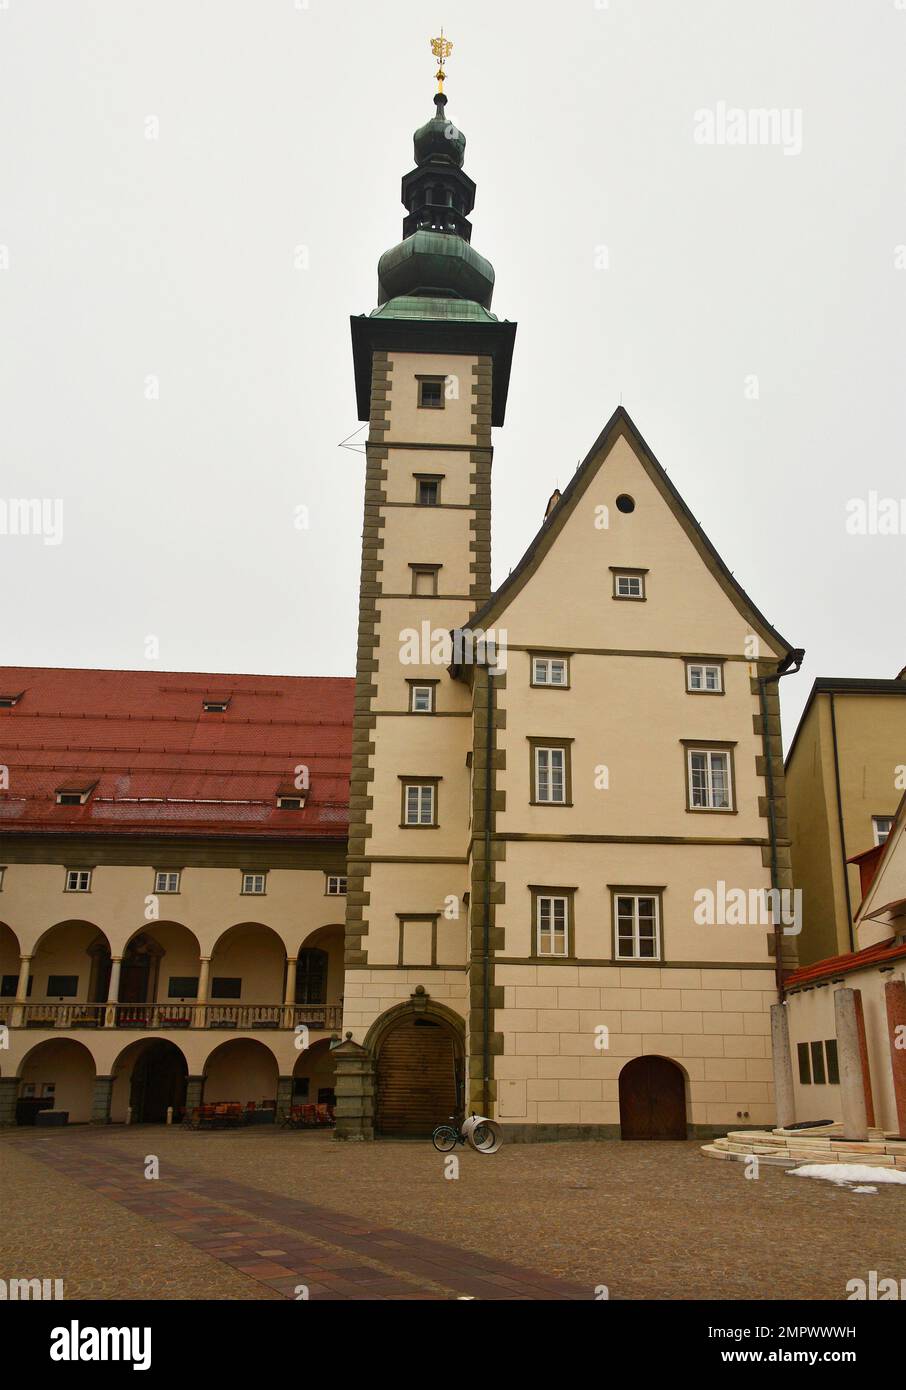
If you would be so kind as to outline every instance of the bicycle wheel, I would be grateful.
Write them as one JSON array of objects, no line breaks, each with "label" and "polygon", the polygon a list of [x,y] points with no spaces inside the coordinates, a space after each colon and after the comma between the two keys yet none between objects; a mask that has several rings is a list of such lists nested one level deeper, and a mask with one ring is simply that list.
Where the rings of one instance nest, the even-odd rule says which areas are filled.
[{"label": "bicycle wheel", "polygon": [[456,1145],[458,1137],[455,1130],[450,1125],[440,1125],[432,1132],[432,1141],[434,1146],[437,1151],[442,1153],[451,1151]]}]

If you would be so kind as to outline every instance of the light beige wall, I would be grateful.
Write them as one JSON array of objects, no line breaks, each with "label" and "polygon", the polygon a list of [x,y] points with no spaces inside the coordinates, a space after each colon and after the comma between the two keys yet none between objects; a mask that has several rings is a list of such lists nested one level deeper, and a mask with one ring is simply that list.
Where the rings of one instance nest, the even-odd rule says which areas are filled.
[{"label": "light beige wall", "polygon": [[[438,965],[464,965],[466,960],[467,911],[463,903],[463,896],[468,888],[467,865],[463,862],[450,864],[425,862],[402,865],[395,863],[373,863],[370,884],[371,901],[369,923],[369,964],[396,966],[399,961],[399,913],[438,913]],[[458,911],[458,918],[444,915]]]},{"label": "light beige wall", "polygon": [[797,1043],[824,1040],[836,1038],[834,995],[839,986],[861,991],[876,1125],[892,1134],[898,1131],[884,990],[885,981],[904,978],[900,967],[893,974],[883,974],[876,969],[851,972],[841,980],[790,995],[787,1000],[797,1120],[828,1119],[838,1122],[842,1119],[839,1085],[804,1085],[800,1083],[797,1056]]},{"label": "light beige wall", "polygon": [[204,1102],[238,1101],[244,1104],[251,1100],[259,1104],[263,1100],[276,1100],[278,1071],[274,1056],[269,1049],[251,1039],[238,1039],[227,1043],[212,1052],[205,1065]]},{"label": "light beige wall", "polygon": [[786,772],[793,881],[803,894],[803,930],[799,943],[799,963],[806,964],[849,949],[847,917],[842,872],[834,873],[834,864],[840,857],[829,706],[825,697],[819,695],[812,703],[799,732]]},{"label": "light beige wall", "polygon": [[[390,427],[385,442],[403,441],[409,443],[461,444],[470,448],[472,421],[472,369],[478,359],[474,357],[437,353],[424,354],[393,352],[389,356],[390,367],[389,412]],[[425,375],[450,377],[458,382],[458,399],[447,399],[443,410],[418,408],[417,375]]]},{"label": "light beige wall", "polygon": [[524,965],[496,963],[495,983],[504,987],[505,1007],[495,1011],[495,1027],[504,1033],[504,1054],[495,1058],[502,1120],[544,1124],[620,1124],[618,1077],[626,1062],[639,1055],[662,1055],[677,1063],[687,1075],[687,1122],[698,1125],[768,1124],[774,1120],[768,1008],[776,997],[771,970],[590,966],[579,963]]},{"label": "light beige wall", "polygon": [[897,905],[874,919],[869,915],[889,906],[906,902],[906,816],[902,815],[893,828],[882,860],[860,908],[857,935],[860,950],[888,939],[896,935],[906,935],[906,913]]},{"label": "light beige wall", "polygon": [[[157,897],[159,919],[178,921],[195,933],[203,953],[208,955],[221,934],[230,926],[254,919],[272,927],[281,937],[288,952],[296,953],[310,931],[338,919],[338,900],[325,895],[325,875],[319,870],[270,870],[265,896],[242,896],[239,868],[184,868],[180,894]],[[16,934],[23,952],[32,953],[41,937],[55,924],[76,919],[87,920],[107,936],[113,954],[122,954],[131,936],[155,924],[145,915],[154,887],[154,868],[100,865],[94,869],[90,893],[66,893],[64,868],[56,864],[9,863],[0,899],[2,917]]]},{"label": "light beige wall", "polygon": [[468,985],[465,967],[458,970],[429,971],[423,968],[414,967],[409,969],[359,969],[347,971],[344,1017],[344,1029],[352,1030],[356,1041],[362,1042],[372,1024],[386,1011],[408,1001],[418,986],[423,985],[432,999],[465,1018],[468,1008]]},{"label": "light beige wall", "polygon": [[[508,605],[502,625],[507,628],[510,642],[626,649],[745,655],[748,625],[715,580],[645,471],[625,438],[621,437],[579,502],[538,572]],[[647,568],[648,602],[613,601],[611,565]],[[624,491],[635,498],[636,510],[627,516],[615,510],[615,498]],[[609,507],[609,527],[599,529],[595,524],[599,506]],[[771,656],[770,647],[762,640],[759,655]]]},{"label": "light beige wall", "polygon": [[[894,816],[904,789],[903,770],[906,766],[906,695],[894,696],[849,694],[835,699],[844,830],[848,857],[869,849],[875,844],[872,817],[878,815]],[[853,914],[857,912],[861,897],[858,865],[848,868]]]}]

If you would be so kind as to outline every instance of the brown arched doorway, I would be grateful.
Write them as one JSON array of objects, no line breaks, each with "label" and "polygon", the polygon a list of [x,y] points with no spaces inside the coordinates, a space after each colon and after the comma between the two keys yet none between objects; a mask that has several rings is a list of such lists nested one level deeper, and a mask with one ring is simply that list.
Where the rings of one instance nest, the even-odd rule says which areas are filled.
[{"label": "brown arched doorway", "polygon": [[619,1090],[621,1137],[627,1139],[685,1140],[687,1136],[685,1086],[685,1078],[681,1068],[667,1058],[654,1055],[637,1057],[625,1065],[619,1076]]},{"label": "brown arched doorway", "polygon": [[187,1064],[179,1048],[166,1040],[154,1040],[143,1046],[133,1065],[130,1083],[129,1102],[132,1113],[132,1121],[136,1123],[166,1123],[168,1108],[172,1107],[175,1119],[179,1118],[185,1106],[187,1074]]},{"label": "brown arched doorway", "polygon": [[460,1111],[463,1079],[461,1045],[456,1032],[445,1020],[435,1016],[406,1013],[383,1034],[377,1058],[375,1128],[377,1133],[429,1137],[435,1127]]}]

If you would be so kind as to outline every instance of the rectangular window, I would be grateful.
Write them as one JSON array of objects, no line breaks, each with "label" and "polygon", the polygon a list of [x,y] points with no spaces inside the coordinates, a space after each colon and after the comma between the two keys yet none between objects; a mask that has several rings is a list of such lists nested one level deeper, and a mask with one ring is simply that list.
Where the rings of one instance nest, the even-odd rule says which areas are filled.
[{"label": "rectangular window", "polygon": [[800,1084],[805,1085],[811,1084],[811,1074],[809,1044],[800,1042],[797,1046],[797,1052]]},{"label": "rectangular window", "polygon": [[90,891],[91,879],[91,870],[68,870],[66,876],[66,892],[86,892]]},{"label": "rectangular window", "polygon": [[533,657],[532,662],[532,686],[567,688],[569,683],[569,674],[568,659],[564,657]]},{"label": "rectangular window", "polygon": [[47,996],[64,997],[75,997],[78,991],[78,975],[48,975]]},{"label": "rectangular window", "polygon": [[837,1044],[836,1039],[825,1040],[825,1049],[827,1068],[827,1079],[829,1084],[838,1085],[840,1080],[838,1059]]},{"label": "rectangular window", "polygon": [[416,500],[418,506],[437,506],[440,501],[440,481],[435,478],[416,478]]},{"label": "rectangular window", "polygon": [[409,687],[410,695],[410,712],[419,713],[434,713],[434,698],[435,688],[434,684],[428,684],[422,685],[412,682]]},{"label": "rectangular window", "polygon": [[160,894],[171,894],[180,892],[180,871],[157,871],[155,878],[155,893]]},{"label": "rectangular window", "polygon": [[552,743],[532,742],[532,800],[534,804],[555,805],[568,805],[571,789],[569,759],[569,745],[565,743]]},{"label": "rectangular window", "polygon": [[326,890],[327,895],[336,896],[345,896],[347,892],[347,876],[343,875],[327,875]]},{"label": "rectangular window", "polygon": [[874,841],[876,846],[883,845],[889,837],[894,821],[894,817],[890,816],[872,816],[874,835]]},{"label": "rectangular window", "polygon": [[567,956],[569,952],[569,934],[570,900],[569,896],[538,891],[535,898],[536,955],[541,956]]},{"label": "rectangular window", "polygon": [[[19,978],[17,974],[10,974],[0,977],[0,997],[5,998],[15,998],[18,991],[18,982]],[[34,976],[29,973],[27,988],[27,997],[31,997],[34,980]]]},{"label": "rectangular window", "polygon": [[660,960],[660,899],[657,893],[627,893],[615,892],[614,898],[615,959]]},{"label": "rectangular window", "polygon": [[198,987],[198,977],[170,977],[168,983],[168,999],[197,999]]},{"label": "rectangular window", "polygon": [[266,873],[245,872],[242,877],[242,895],[261,895],[265,894],[266,888]]},{"label": "rectangular window", "polygon": [[418,378],[418,408],[444,409],[444,378],[440,377],[433,378],[422,377]]},{"label": "rectangular window", "polygon": [[613,577],[613,597],[617,599],[634,600],[643,601],[646,597],[646,570],[617,569],[611,566]]},{"label": "rectangular window", "polygon": [[733,810],[731,762],[729,750],[687,748],[688,800],[688,810]]},{"label": "rectangular window", "polygon": [[722,668],[719,663],[708,663],[690,662],[686,664],[687,680],[687,691],[694,693],[723,693],[723,677]]},{"label": "rectangular window", "polygon": [[241,995],[242,977],[213,977],[211,985],[211,999],[239,999]]},{"label": "rectangular window", "polygon": [[437,825],[437,787],[435,782],[413,782],[405,781],[403,785],[403,826],[408,827],[432,827]]},{"label": "rectangular window", "polygon": [[817,1041],[810,1044],[812,1068],[813,1084],[820,1085],[826,1084],[826,1077],[824,1061],[824,1050],[822,1041]]},{"label": "rectangular window", "polygon": [[411,592],[413,596],[438,596],[438,576],[440,565],[426,565],[410,564],[412,579],[412,585]]}]

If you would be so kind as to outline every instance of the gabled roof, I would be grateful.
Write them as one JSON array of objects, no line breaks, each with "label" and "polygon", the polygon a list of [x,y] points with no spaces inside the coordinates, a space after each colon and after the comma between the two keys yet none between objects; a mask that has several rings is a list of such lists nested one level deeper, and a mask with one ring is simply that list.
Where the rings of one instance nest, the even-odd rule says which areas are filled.
[{"label": "gabled roof", "polygon": [[486,628],[491,620],[495,621],[538,568],[585,491],[601,467],[605,466],[608,455],[619,436],[625,436],[657,489],[708,568],[739,612],[782,658],[794,650],[792,645],[769,623],[730,572],[645,441],[625,408],[621,406],[616,409],[568,485],[558,503],[549,514],[516,567],[483,607],[476,611],[464,626]]},{"label": "gabled roof", "polygon": [[800,733],[804,727],[816,697],[822,694],[837,695],[851,695],[906,696],[906,677],[902,671],[896,679],[878,678],[845,678],[819,677],[815,678],[785,759],[785,767],[789,767]]},{"label": "gabled roof", "polygon": [[[267,837],[284,840],[343,839],[347,836],[354,683],[351,678],[269,676],[47,668],[0,668],[0,688],[24,691],[13,708],[0,708],[0,762],[9,768],[9,790],[0,791],[0,836],[35,833],[70,834]],[[279,809],[276,804],[277,787],[293,782],[299,765],[308,767],[310,784],[304,810]],[[61,787],[82,788],[97,783],[86,805],[58,805],[55,792]],[[227,712],[205,712],[202,702],[215,696],[230,699]]]}]

